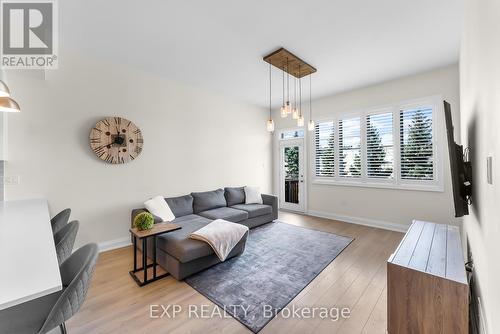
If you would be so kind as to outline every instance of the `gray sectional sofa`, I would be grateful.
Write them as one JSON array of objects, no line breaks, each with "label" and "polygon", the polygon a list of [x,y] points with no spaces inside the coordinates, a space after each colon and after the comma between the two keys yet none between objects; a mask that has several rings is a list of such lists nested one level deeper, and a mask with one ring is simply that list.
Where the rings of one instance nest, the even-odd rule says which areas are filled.
[{"label": "gray sectional sofa", "polygon": [[[251,228],[270,222],[278,218],[278,205],[277,196],[262,194],[263,204],[245,204],[245,193],[243,187],[237,187],[204,192],[197,192],[182,196],[165,199],[176,218],[172,222],[181,226],[182,228],[173,232],[157,236],[157,260],[160,265],[179,281],[188,276],[221,262],[209,245],[201,241],[189,239],[190,234],[216,219],[223,219],[245,225]],[[232,250],[227,259],[238,255],[244,252],[247,234],[242,239]],[[132,225],[136,215],[147,210],[143,208],[132,210],[131,219]],[[152,254],[152,244],[151,241],[148,245],[148,254]],[[161,222],[160,217],[155,217],[155,223]]]}]

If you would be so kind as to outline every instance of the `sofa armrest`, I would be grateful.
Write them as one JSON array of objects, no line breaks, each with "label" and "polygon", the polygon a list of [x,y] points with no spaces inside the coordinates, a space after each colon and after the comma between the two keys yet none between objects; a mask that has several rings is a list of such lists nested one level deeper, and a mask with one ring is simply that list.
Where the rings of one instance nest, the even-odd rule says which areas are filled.
[{"label": "sofa armrest", "polygon": [[261,197],[262,195],[263,204],[270,205],[272,208],[273,220],[277,219],[278,217],[278,197],[274,195],[262,194]]}]

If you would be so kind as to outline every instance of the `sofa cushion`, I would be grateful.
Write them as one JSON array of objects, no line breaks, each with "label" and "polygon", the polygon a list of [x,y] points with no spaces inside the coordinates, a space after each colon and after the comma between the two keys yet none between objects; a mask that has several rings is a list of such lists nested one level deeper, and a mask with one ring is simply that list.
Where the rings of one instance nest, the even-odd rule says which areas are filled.
[{"label": "sofa cushion", "polygon": [[170,208],[176,217],[181,217],[187,215],[193,214],[193,198],[190,194],[182,196],[167,198],[165,199]]},{"label": "sofa cushion", "polygon": [[238,204],[240,205],[236,205],[232,206],[232,208],[245,211],[248,213],[248,218],[252,218],[272,213],[272,208],[270,205],[258,204]]},{"label": "sofa cushion", "polygon": [[224,189],[216,189],[218,190],[203,192],[195,192],[191,193],[193,200],[193,212],[196,214],[200,212],[218,208],[220,207],[224,207],[227,205],[226,200],[224,196]]},{"label": "sofa cushion", "polygon": [[245,196],[244,187],[227,187],[223,189],[225,190],[225,196],[227,204],[229,207],[234,205],[241,204],[245,203]]},{"label": "sofa cushion", "polygon": [[225,207],[221,207],[219,208],[205,211],[198,213],[199,215],[213,220],[218,219],[222,219],[227,220],[231,222],[239,222],[248,219],[248,214],[246,211],[238,210],[233,208]]},{"label": "sofa cushion", "polygon": [[206,256],[214,254],[214,252],[208,244],[201,241],[190,239],[189,235],[193,232],[203,227],[211,222],[211,220],[194,214],[190,214],[173,220],[172,222],[182,227],[181,229],[171,232],[163,234],[157,236],[157,247],[177,259],[181,262],[184,263]]}]

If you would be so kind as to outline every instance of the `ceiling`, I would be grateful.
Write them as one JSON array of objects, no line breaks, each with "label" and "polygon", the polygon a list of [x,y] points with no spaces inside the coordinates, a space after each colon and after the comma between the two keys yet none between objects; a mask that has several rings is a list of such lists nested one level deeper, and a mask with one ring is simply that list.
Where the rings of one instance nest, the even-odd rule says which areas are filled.
[{"label": "ceiling", "polygon": [[[122,0],[60,0],[60,48],[71,48],[113,61],[125,64],[175,80],[209,89],[254,104],[264,106],[268,105],[268,66],[261,58],[282,45],[318,69],[313,76],[313,97],[319,97],[388,80],[458,62],[462,13],[462,0],[326,0],[292,1],[278,0],[256,1],[214,0],[179,1],[159,0],[140,1]],[[280,83],[281,77],[276,69],[274,73],[274,100],[277,104],[281,95]]]}]

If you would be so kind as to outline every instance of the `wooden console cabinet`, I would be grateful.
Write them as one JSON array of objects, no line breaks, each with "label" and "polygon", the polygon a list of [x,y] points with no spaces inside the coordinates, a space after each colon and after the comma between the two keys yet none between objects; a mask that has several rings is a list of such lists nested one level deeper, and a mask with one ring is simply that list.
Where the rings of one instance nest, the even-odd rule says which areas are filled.
[{"label": "wooden console cabinet", "polygon": [[414,221],[398,247],[388,260],[387,267],[388,315],[388,334],[468,334],[468,287],[464,264],[459,227],[420,221]]}]

